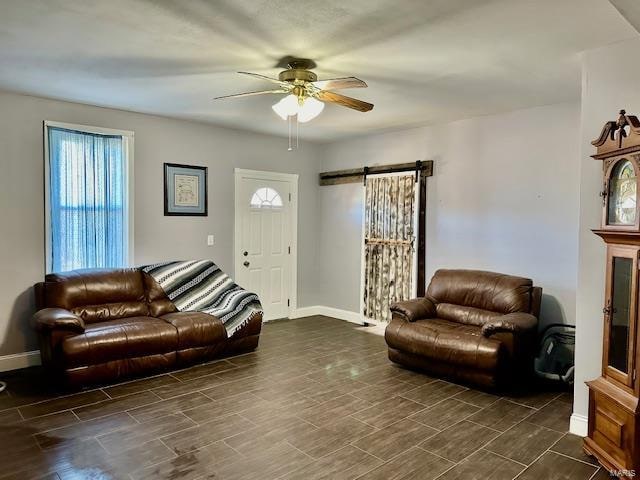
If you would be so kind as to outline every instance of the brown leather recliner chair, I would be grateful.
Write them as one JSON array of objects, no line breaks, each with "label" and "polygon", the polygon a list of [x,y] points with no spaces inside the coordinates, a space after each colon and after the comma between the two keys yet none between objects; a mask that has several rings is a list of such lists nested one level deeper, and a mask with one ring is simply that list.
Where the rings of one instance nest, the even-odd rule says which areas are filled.
[{"label": "brown leather recliner chair", "polygon": [[390,360],[403,365],[488,388],[500,387],[515,379],[524,378],[532,372],[542,291],[541,287],[534,287],[530,279],[490,272],[469,270],[438,270],[431,281],[425,297],[397,303],[391,306],[392,320],[386,328],[385,334]]},{"label": "brown leather recliner chair", "polygon": [[246,352],[257,348],[262,321],[261,317],[256,317],[228,338],[223,324],[218,318],[201,312],[179,312],[152,277],[136,269],[95,269],[46,275],[45,281],[35,285],[38,312],[34,316],[34,325],[38,333],[43,364],[57,374],[69,385],[73,386],[104,382],[189,364],[228,354]]}]

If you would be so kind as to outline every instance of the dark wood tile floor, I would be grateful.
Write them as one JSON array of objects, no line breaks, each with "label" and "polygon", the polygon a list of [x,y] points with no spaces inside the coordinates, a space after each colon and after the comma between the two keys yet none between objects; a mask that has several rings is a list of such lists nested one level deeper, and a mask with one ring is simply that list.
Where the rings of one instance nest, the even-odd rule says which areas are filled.
[{"label": "dark wood tile floor", "polygon": [[520,392],[499,397],[400,368],[388,362],[383,338],[345,322],[323,317],[266,323],[258,351],[144,379],[75,393],[59,393],[46,386],[41,369],[29,369],[4,376],[10,387],[0,395],[0,479],[257,479],[339,479],[576,480],[608,477],[595,461],[583,454],[580,439],[567,433],[571,404],[570,394],[557,391]]}]

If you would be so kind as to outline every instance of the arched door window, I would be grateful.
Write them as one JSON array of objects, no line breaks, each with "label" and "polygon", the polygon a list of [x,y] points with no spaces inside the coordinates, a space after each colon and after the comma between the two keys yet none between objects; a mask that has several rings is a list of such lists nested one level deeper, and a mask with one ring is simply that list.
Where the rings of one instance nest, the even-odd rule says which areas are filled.
[{"label": "arched door window", "polygon": [[261,187],[255,191],[251,198],[250,205],[253,208],[281,208],[283,204],[281,197],[277,191],[269,187]]}]

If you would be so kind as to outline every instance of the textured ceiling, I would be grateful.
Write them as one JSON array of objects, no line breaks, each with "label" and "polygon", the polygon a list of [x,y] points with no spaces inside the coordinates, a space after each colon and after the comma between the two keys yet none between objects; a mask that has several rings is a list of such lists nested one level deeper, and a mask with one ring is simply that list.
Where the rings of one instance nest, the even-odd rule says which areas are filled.
[{"label": "textured ceiling", "polygon": [[368,82],[369,88],[342,91],[375,104],[373,112],[361,113],[331,105],[313,122],[301,126],[301,136],[318,140],[329,140],[369,132],[451,120],[550,103],[577,100],[580,94],[579,52],[638,35],[607,0],[232,0],[0,0],[0,88],[67,100],[202,121],[269,133],[286,134],[286,124],[269,110],[278,97],[258,97],[212,102],[211,97],[271,87],[266,83],[233,73],[242,70],[277,76],[277,60],[288,54],[316,59],[319,78],[354,75]]}]

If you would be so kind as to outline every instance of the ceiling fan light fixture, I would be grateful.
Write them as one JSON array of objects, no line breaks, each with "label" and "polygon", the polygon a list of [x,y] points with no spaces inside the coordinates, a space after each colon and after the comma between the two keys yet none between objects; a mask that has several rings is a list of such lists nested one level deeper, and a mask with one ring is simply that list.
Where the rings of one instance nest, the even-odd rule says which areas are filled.
[{"label": "ceiling fan light fixture", "polygon": [[324,109],[324,103],[312,97],[298,97],[292,94],[285,97],[272,106],[273,111],[281,118],[286,121],[288,117],[297,116],[297,120],[302,123],[307,122],[317,117]]},{"label": "ceiling fan light fixture", "polygon": [[272,106],[273,111],[281,118],[286,121],[289,116],[293,116],[297,114],[299,109],[298,99],[295,95],[291,94],[283,98]]},{"label": "ceiling fan light fixture", "polygon": [[298,111],[298,122],[305,123],[317,117],[323,110],[325,106],[324,102],[322,102],[312,97],[306,97],[303,103],[300,107]]}]

